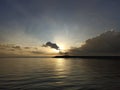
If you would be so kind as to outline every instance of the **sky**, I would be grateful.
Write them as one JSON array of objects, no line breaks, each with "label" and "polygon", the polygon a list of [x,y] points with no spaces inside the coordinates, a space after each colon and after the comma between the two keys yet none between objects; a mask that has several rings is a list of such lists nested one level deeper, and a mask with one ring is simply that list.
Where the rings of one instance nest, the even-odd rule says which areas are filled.
[{"label": "sky", "polygon": [[[0,55],[7,55],[12,52],[13,53],[12,55],[20,54],[21,56],[21,52],[24,52],[24,55],[29,55],[27,54],[34,55],[32,54],[39,55],[45,55],[44,53],[48,54],[48,50],[50,54],[57,53],[59,52],[59,51],[50,47],[43,47],[47,42],[51,42],[53,45],[57,45],[62,49],[67,50],[72,48],[70,51],[75,51],[85,43],[86,41],[87,40],[91,38],[96,37],[108,31],[112,31],[113,30],[117,32],[117,34],[120,30],[120,1],[118,0],[0,0],[0,48],[8,47],[8,50],[5,51],[1,49],[0,51]],[[112,34],[111,36],[116,37],[117,37]],[[9,50],[14,49],[16,50],[11,51]],[[75,50],[72,49],[74,48]]]}]

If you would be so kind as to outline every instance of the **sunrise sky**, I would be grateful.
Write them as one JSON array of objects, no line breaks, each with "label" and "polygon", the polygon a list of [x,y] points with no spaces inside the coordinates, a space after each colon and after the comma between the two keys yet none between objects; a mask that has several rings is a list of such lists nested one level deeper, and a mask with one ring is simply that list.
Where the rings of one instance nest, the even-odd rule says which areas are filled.
[{"label": "sunrise sky", "polygon": [[[77,55],[120,55],[120,47],[119,49],[120,43],[119,44],[120,38],[120,32],[119,34],[120,28],[120,0],[0,0],[0,56],[17,56],[15,55],[24,56],[39,56],[54,55],[58,54],[61,49],[61,52],[66,52]],[[47,42],[49,42],[54,45],[58,46],[60,50],[58,50],[52,47],[48,46],[46,46]],[[102,45],[100,46],[103,47],[98,49],[97,45]]]}]

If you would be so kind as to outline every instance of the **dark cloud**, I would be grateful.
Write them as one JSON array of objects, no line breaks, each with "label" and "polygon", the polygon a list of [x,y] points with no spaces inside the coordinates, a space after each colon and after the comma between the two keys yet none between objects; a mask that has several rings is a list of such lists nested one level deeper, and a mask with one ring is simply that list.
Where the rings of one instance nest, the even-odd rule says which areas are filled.
[{"label": "dark cloud", "polygon": [[82,46],[77,48],[73,48],[69,50],[69,53],[76,55],[120,55],[120,32],[110,31],[108,31],[96,37],[86,40],[85,44]]},{"label": "dark cloud", "polygon": [[30,47],[24,47],[24,49],[30,49]]},{"label": "dark cloud", "polygon": [[17,49],[21,49],[21,47],[19,46],[14,46],[11,48]]},{"label": "dark cloud", "polygon": [[44,46],[43,44],[43,47],[49,47],[53,48],[57,50],[59,50],[59,46],[56,44],[51,42],[47,42]]},{"label": "dark cloud", "polygon": [[22,49],[22,47],[17,45],[11,44],[0,44],[0,49]]}]

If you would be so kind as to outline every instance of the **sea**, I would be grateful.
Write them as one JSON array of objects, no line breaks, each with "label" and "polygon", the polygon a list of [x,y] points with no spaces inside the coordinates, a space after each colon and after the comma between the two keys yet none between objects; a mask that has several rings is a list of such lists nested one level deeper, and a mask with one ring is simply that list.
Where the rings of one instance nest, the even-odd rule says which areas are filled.
[{"label": "sea", "polygon": [[112,59],[94,59],[70,58],[0,58],[0,90],[120,90],[120,60]]}]

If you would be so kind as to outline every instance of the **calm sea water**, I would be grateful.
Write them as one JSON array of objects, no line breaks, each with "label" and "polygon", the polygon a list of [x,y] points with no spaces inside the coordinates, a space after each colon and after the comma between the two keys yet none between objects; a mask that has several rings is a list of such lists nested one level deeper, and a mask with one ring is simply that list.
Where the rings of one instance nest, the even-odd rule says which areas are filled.
[{"label": "calm sea water", "polygon": [[0,90],[120,90],[120,60],[107,60],[85,59],[67,59],[57,58],[59,59],[53,58],[0,58]]}]

